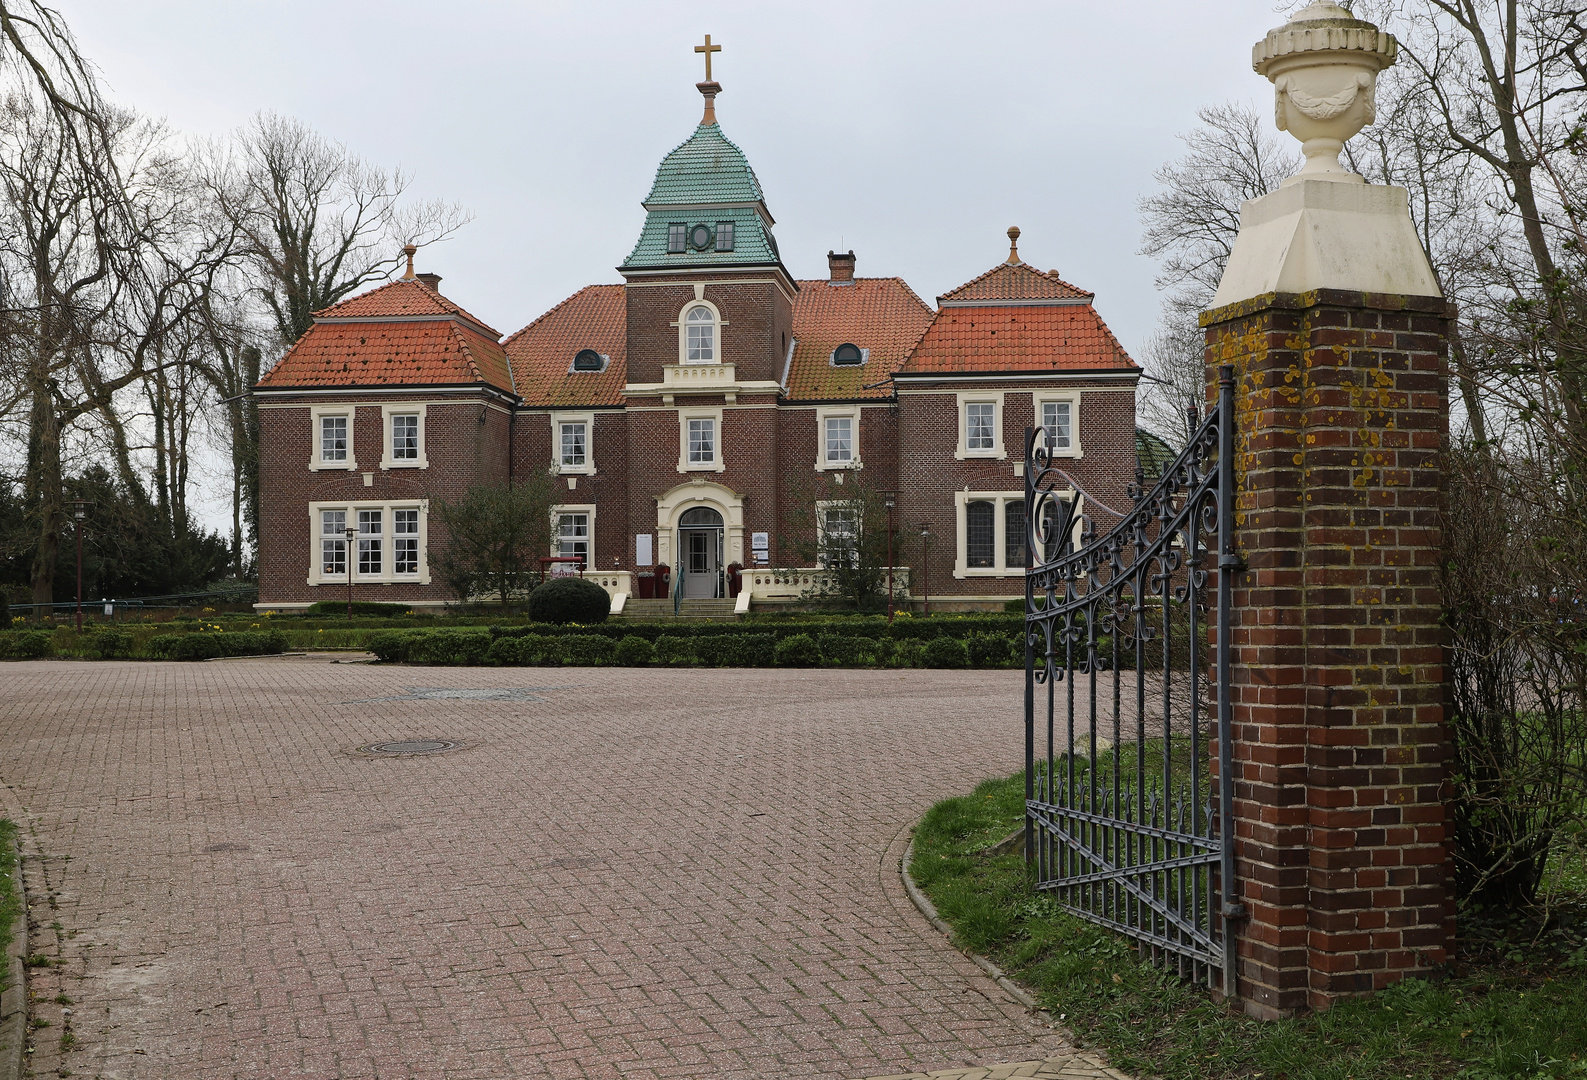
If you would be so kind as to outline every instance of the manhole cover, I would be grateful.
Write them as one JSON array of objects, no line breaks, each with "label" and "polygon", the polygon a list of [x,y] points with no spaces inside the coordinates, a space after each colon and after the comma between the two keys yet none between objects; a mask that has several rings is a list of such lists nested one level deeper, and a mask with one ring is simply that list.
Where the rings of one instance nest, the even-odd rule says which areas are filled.
[{"label": "manhole cover", "polygon": [[459,744],[451,741],[433,740],[401,740],[372,744],[359,748],[362,752],[374,754],[401,755],[411,755],[441,753],[456,748]]}]

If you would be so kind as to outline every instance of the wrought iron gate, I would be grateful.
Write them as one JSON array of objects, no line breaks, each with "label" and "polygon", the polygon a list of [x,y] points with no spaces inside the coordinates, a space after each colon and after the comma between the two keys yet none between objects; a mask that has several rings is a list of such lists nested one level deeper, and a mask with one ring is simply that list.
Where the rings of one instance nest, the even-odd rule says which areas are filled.
[{"label": "wrought iron gate", "polygon": [[[1026,851],[1038,887],[1070,912],[1134,938],[1153,959],[1189,978],[1233,988],[1234,944],[1224,925],[1242,910],[1222,903],[1233,879],[1230,672],[1230,573],[1217,574],[1215,604],[1208,605],[1209,560],[1222,568],[1235,567],[1232,369],[1223,367],[1217,406],[1198,424],[1187,446],[1150,487],[1139,471],[1130,492],[1134,506],[1102,537],[1092,535],[1085,492],[1068,476],[1042,428],[1026,431]],[[1207,766],[1208,737],[1216,732],[1219,760],[1216,791]],[[1045,713],[1045,756],[1037,755]],[[1207,638],[1212,637],[1215,659],[1208,665]],[[1209,636],[1208,615],[1218,624]]]}]

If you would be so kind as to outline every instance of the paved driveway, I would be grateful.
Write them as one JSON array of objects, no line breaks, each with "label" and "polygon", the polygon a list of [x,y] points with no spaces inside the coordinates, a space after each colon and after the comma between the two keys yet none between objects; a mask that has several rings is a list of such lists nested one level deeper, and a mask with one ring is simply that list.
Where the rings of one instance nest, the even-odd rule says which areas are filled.
[{"label": "paved driveway", "polygon": [[[33,1068],[109,1077],[515,1078],[520,1077],[849,1077],[1040,1058],[1064,1047],[931,929],[904,897],[895,869],[911,824],[933,801],[1020,765],[1019,672],[380,668],[328,663],[324,657],[189,664],[44,662],[0,664],[0,807],[25,826],[30,890],[55,902],[35,905],[35,946],[59,950],[61,967],[36,973],[35,989],[76,999],[69,1015],[46,1003]],[[374,758],[355,749],[385,739],[455,739],[463,748],[434,756]],[[412,695],[412,687],[530,693]],[[77,1049],[59,1050],[62,1021],[70,1022]]]}]

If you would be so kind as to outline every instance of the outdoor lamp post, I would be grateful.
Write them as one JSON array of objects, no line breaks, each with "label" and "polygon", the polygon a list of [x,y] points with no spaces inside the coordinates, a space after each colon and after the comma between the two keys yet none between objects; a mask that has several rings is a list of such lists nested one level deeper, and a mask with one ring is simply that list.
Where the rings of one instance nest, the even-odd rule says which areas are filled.
[{"label": "outdoor lamp post", "polygon": [[888,515],[887,533],[888,539],[888,565],[887,582],[888,604],[888,622],[893,624],[894,618],[894,514],[898,492],[892,491],[881,492]]},{"label": "outdoor lamp post", "polygon": [[78,499],[73,501],[73,513],[77,563],[76,586],[76,629],[81,634],[83,621],[82,608],[82,542],[84,525],[91,503],[86,500]]},{"label": "outdoor lamp post", "polygon": [[353,547],[356,530],[353,526],[349,525],[343,529],[346,540],[345,562],[348,588],[347,607],[347,617],[351,620],[353,613],[352,608],[354,551]]},{"label": "outdoor lamp post", "polygon": [[930,530],[929,523],[923,522],[918,526],[922,547],[923,601],[923,615],[929,616],[929,544],[933,536]]}]

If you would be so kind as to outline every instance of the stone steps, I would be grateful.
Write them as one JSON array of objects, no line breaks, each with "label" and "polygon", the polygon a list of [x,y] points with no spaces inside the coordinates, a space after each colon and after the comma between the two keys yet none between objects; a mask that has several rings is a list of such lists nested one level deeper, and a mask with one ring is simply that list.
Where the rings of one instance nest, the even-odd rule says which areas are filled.
[{"label": "stone steps", "polygon": [[736,619],[734,599],[686,599],[682,601],[675,616],[672,599],[640,599],[630,598],[626,603],[621,617],[636,621],[689,620],[732,621]]}]

